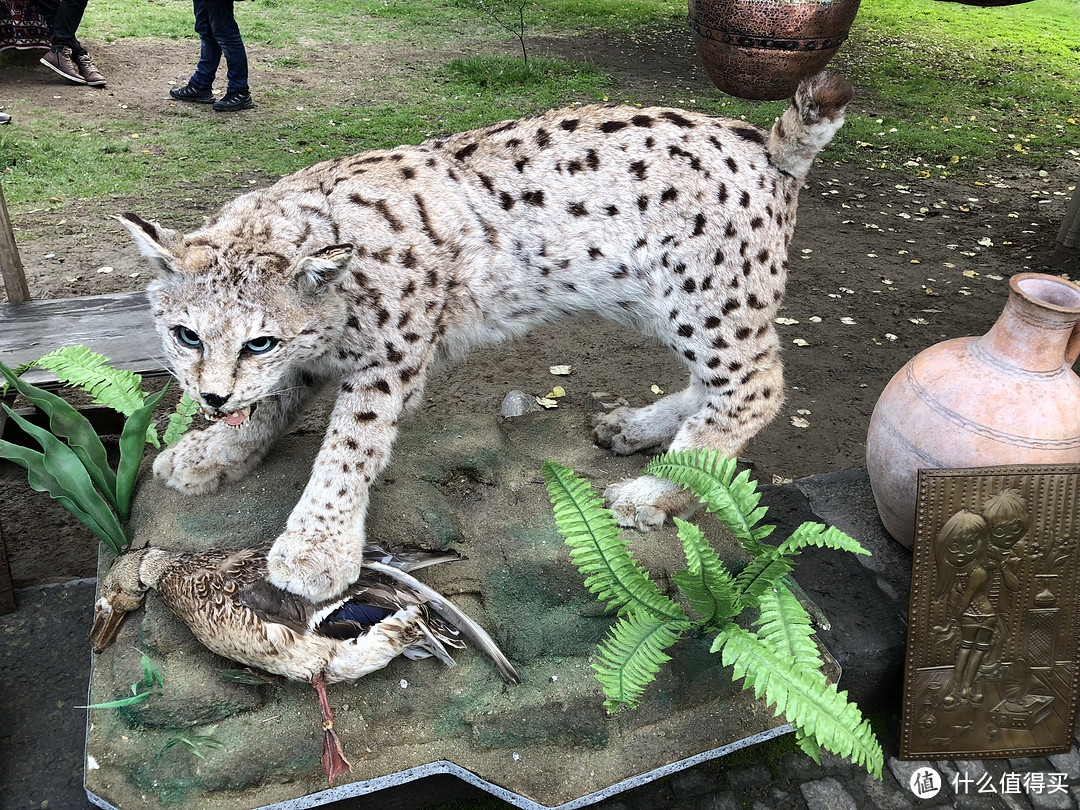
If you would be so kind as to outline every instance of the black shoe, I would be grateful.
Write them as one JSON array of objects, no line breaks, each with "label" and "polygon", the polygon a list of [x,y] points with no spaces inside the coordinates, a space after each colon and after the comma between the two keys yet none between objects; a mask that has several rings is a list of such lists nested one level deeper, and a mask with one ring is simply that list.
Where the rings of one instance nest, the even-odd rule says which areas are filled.
[{"label": "black shoe", "polygon": [[215,99],[211,89],[200,90],[189,84],[182,87],[170,89],[169,93],[175,99],[188,102],[209,103],[214,103]]},{"label": "black shoe", "polygon": [[213,105],[214,111],[225,111],[230,112],[253,108],[255,105],[249,93],[245,93],[229,92]]}]

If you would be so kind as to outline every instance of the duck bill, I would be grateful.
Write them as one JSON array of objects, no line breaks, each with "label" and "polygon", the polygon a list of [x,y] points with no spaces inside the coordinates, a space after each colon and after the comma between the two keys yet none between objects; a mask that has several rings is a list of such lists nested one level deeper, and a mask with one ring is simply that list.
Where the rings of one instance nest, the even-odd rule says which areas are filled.
[{"label": "duck bill", "polygon": [[127,612],[115,608],[103,599],[96,605],[94,622],[89,635],[89,643],[95,653],[100,653],[113,643],[123,620]]}]

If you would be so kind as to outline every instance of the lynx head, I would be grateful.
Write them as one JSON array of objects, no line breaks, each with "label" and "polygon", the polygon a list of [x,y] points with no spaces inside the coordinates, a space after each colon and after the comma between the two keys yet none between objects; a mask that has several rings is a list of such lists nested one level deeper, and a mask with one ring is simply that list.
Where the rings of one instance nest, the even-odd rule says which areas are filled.
[{"label": "lynx head", "polygon": [[185,236],[129,213],[119,217],[158,274],[147,288],[156,325],[163,342],[167,361],[190,397],[199,403],[205,415],[234,426],[244,425],[259,402],[289,386],[296,376],[320,361],[336,345],[344,323],[345,304],[335,284],[347,268],[353,251],[351,245],[334,245],[299,257],[294,243],[252,236],[250,228],[210,226]]}]

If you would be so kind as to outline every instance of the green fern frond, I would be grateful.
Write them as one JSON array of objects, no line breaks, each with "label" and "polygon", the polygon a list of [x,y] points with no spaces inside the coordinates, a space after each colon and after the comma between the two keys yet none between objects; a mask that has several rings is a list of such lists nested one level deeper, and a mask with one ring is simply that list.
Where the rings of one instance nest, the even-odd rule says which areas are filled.
[{"label": "green fern frond", "polygon": [[189,397],[185,391],[178,402],[175,409],[169,416],[167,425],[161,441],[165,447],[170,447],[188,430],[198,408],[198,403]]},{"label": "green fern frond", "polygon": [[807,754],[817,765],[821,766],[821,747],[814,738],[810,736],[801,728],[795,728],[795,739],[797,746]]},{"label": "green fern frond", "polygon": [[785,658],[795,666],[820,670],[823,664],[818,647],[813,638],[814,631],[806,611],[795,596],[781,583],[761,594],[758,605],[760,614],[756,624],[756,633],[761,640],[771,646],[781,657]]},{"label": "green fern frond", "polygon": [[52,351],[37,360],[35,364],[52,372],[64,384],[78,387],[87,393],[95,402],[112,408],[126,417],[143,405],[145,397],[142,390],[142,380],[140,375],[108,365],[110,359],[83,346],[69,346]]},{"label": "green fern frond", "polygon": [[865,767],[876,778],[881,779],[883,760],[882,750],[868,722],[864,719],[856,706],[847,700],[846,693],[838,692],[835,684],[829,684],[819,670],[791,667],[791,661],[778,654],[755,634],[732,623],[726,626],[713,642],[712,651],[722,650],[722,664],[733,667],[733,680],[744,679],[743,689],[753,688],[756,698],[764,695],[767,705],[774,706],[777,714],[782,712],[789,721],[822,747]]},{"label": "green fern frond", "polygon": [[757,604],[759,597],[773,587],[792,572],[793,565],[789,558],[780,554],[778,548],[765,546],[765,550],[761,555],[754,558],[736,577],[736,586],[743,598],[745,604],[752,605]]},{"label": "green fern frond", "polygon": [[738,614],[742,608],[739,592],[734,579],[721,562],[719,557],[706,540],[702,531],[694,524],[675,518],[679,536],[683,543],[687,562],[687,570],[674,573],[672,579],[688,599],[693,610],[703,617],[706,626],[714,626]]},{"label": "green fern frond", "polygon": [[631,609],[644,609],[660,618],[671,621],[685,620],[685,614],[675,602],[663,595],[630,553],[611,512],[588,483],[564,466],[548,460],[542,470],[552,502],[557,526],[571,550],[571,559],[586,577],[585,586],[600,599],[608,603],[608,609],[617,608],[620,615]]},{"label": "green fern frond", "polygon": [[642,612],[632,612],[618,620],[598,646],[598,659],[593,665],[606,696],[605,707],[610,713],[622,706],[636,707],[644,691],[655,679],[661,665],[671,659],[664,651],[674,644],[689,627],[689,622],[660,619]]},{"label": "green fern frond", "polygon": [[819,523],[805,522],[798,527],[779,547],[780,554],[797,554],[804,548],[809,546],[822,547],[848,551],[852,553],[871,556],[869,552],[856,540],[837,528]]},{"label": "green fern frond", "polygon": [[699,448],[666,453],[652,460],[645,468],[645,473],[668,479],[690,490],[705,503],[707,512],[715,513],[745,550],[753,554],[761,553],[762,545],[759,541],[768,536],[774,529],[772,525],[758,526],[767,509],[758,505],[760,498],[755,482],[750,480],[748,470],[735,476],[736,460],[723,457],[716,451]]}]

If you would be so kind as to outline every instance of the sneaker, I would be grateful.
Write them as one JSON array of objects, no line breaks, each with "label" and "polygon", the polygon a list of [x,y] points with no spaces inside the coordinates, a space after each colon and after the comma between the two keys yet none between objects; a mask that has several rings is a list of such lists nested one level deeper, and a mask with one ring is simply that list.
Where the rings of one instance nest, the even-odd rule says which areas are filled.
[{"label": "sneaker", "polygon": [[95,87],[104,87],[107,81],[93,63],[88,53],[83,53],[73,57],[74,62],[77,67],[79,73],[85,81],[88,86]]},{"label": "sneaker", "polygon": [[0,112],[0,125],[8,124],[12,121],[10,114]]},{"label": "sneaker", "polygon": [[71,57],[72,52],[70,47],[64,46],[58,50],[51,50],[40,59],[40,63],[46,66],[72,83],[81,84],[86,84],[86,80],[79,72]]},{"label": "sneaker", "polygon": [[196,88],[189,83],[189,84],[182,87],[170,89],[169,93],[175,99],[188,102],[207,103],[215,103],[215,98],[211,89],[200,90]]},{"label": "sneaker", "polygon": [[244,93],[230,92],[213,104],[214,111],[225,111],[230,112],[253,108],[255,105],[249,93]]}]

